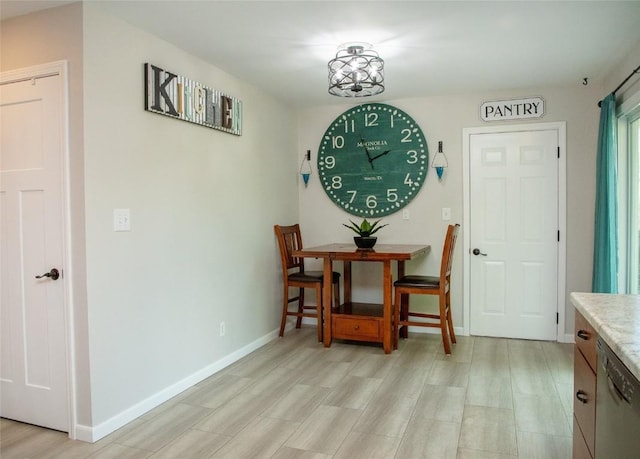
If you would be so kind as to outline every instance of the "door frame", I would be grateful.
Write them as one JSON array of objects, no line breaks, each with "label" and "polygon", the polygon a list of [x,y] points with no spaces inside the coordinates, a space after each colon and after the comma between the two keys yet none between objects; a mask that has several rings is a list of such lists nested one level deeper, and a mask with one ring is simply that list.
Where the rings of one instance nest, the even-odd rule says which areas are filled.
[{"label": "door frame", "polygon": [[69,145],[69,102],[68,79],[68,61],[63,60],[7,71],[0,73],[0,85],[54,76],[60,76],[61,104],[60,110],[61,114],[60,138],[61,170],[60,182],[62,189],[62,257],[63,275],[60,279],[63,283],[63,296],[65,347],[65,358],[67,362],[67,386],[66,390],[68,403],[68,434],[71,439],[77,439],[76,424],[76,396],[75,361],[73,307],[71,240],[70,186],[69,173],[70,168]]},{"label": "door frame", "polygon": [[[570,342],[573,336],[565,333],[566,313],[566,241],[567,237],[566,222],[566,122],[547,122],[545,123],[519,124],[463,128],[463,228],[469,228],[471,223],[470,210],[470,139],[472,135],[481,134],[489,134],[510,133],[522,131],[532,131],[553,130],[557,131],[560,154],[558,166],[558,229],[560,233],[560,240],[558,244],[558,272],[557,296],[558,320],[556,334],[558,342]],[[471,250],[470,231],[466,229],[463,233],[463,335],[470,335],[470,310],[471,306],[470,295]]]}]

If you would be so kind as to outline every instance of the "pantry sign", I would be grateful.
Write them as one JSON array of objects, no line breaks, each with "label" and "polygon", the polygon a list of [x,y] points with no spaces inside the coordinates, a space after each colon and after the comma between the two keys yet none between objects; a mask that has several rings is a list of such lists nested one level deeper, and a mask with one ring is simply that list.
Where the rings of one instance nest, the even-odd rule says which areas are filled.
[{"label": "pantry sign", "polygon": [[481,119],[488,122],[493,121],[513,120],[522,119],[541,118],[544,114],[544,100],[540,97],[531,97],[527,98],[493,101],[488,101],[483,103],[480,108],[480,113]]}]

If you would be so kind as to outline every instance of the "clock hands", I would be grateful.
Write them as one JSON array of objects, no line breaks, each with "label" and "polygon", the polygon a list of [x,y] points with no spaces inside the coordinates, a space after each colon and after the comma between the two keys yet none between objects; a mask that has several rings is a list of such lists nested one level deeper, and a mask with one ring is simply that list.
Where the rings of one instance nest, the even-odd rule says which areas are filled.
[{"label": "clock hands", "polygon": [[382,153],[371,158],[368,160],[372,163],[375,160],[387,154],[393,150],[387,150]]},{"label": "clock hands", "polygon": [[392,150],[387,150],[383,152],[382,153],[372,157],[367,147],[366,148],[366,143],[361,134],[360,137],[361,143],[364,149],[367,156],[367,158],[373,171],[374,167],[373,161],[389,153]]},{"label": "clock hands", "polygon": [[360,137],[361,143],[364,149],[367,156],[367,158],[373,169],[372,159],[368,149],[367,150],[366,144],[364,139],[361,134]]}]

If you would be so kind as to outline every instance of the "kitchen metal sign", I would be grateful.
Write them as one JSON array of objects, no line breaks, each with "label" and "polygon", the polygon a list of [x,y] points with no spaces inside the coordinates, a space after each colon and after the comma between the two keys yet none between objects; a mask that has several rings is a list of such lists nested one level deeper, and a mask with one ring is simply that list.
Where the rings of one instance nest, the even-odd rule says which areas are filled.
[{"label": "kitchen metal sign", "polygon": [[540,97],[531,97],[529,98],[516,99],[493,101],[488,101],[483,103],[480,108],[480,115],[482,120],[487,121],[497,121],[523,119],[539,118],[544,115],[544,100]]},{"label": "kitchen metal sign", "polygon": [[219,130],[236,135],[242,135],[242,101],[182,76],[148,63],[144,66],[145,74],[145,110]]}]

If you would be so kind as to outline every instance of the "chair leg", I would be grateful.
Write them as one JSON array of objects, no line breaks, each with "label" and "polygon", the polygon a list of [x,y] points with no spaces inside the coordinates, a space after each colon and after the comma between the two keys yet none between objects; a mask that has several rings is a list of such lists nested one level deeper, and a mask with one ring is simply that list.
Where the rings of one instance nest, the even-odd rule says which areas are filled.
[{"label": "chair leg", "polygon": [[301,327],[302,319],[302,315],[304,311],[304,288],[300,288],[299,291],[298,312],[299,314],[296,321],[296,328],[300,328]]},{"label": "chair leg", "polygon": [[340,287],[339,282],[337,282],[333,284],[334,298],[334,302],[333,306],[335,309],[339,308],[340,304]]},{"label": "chair leg", "polygon": [[[408,338],[408,325],[405,323],[409,320],[409,309],[408,305],[409,299],[409,294],[405,293],[404,295],[400,295],[400,321],[399,325],[400,336],[405,339]],[[403,322],[406,325],[400,326]]]},{"label": "chair leg", "polygon": [[448,329],[446,311],[446,295],[442,293],[439,297],[440,324],[440,325],[444,350],[447,355],[451,354],[451,350],[448,333]]},{"label": "chair leg", "polygon": [[452,322],[452,320],[451,311],[449,307],[447,310],[447,319],[449,331],[451,342],[455,344],[457,342],[456,339]]},{"label": "chair leg", "polygon": [[446,307],[447,321],[449,329],[450,338],[452,343],[456,343],[456,339],[453,326],[452,317],[450,298],[450,291],[448,291],[446,297]]},{"label": "chair leg", "polygon": [[283,308],[279,336],[282,337],[284,333],[285,328],[289,302],[288,303],[289,295],[289,290],[287,286],[285,285],[284,289],[283,298]]},{"label": "chair leg", "polygon": [[317,325],[318,341],[321,342],[323,341],[323,315],[322,292],[322,288],[318,287],[316,290],[317,318]]},{"label": "chair leg", "polygon": [[398,349],[399,342],[400,320],[400,306],[401,308],[400,299],[401,296],[397,288],[396,290],[393,307],[393,348]]}]

